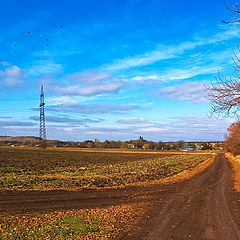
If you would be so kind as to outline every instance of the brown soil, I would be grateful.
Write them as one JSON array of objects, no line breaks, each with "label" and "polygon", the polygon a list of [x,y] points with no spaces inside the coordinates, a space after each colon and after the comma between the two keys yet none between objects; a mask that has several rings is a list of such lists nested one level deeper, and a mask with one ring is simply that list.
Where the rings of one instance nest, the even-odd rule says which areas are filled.
[{"label": "brown soil", "polygon": [[0,192],[0,214],[4,215],[9,214],[41,212],[46,212],[54,210],[72,209],[102,207],[130,203],[151,202],[152,206],[147,213],[131,230],[121,237],[121,239],[135,239],[166,240],[170,239],[179,240],[183,239],[230,240],[240,239],[240,194],[233,189],[233,173],[231,164],[226,159],[223,154],[219,154],[212,165],[190,179],[177,183],[165,185],[153,185],[146,187],[128,187],[120,189],[90,190],[75,191],[71,192],[67,191],[27,192]]}]

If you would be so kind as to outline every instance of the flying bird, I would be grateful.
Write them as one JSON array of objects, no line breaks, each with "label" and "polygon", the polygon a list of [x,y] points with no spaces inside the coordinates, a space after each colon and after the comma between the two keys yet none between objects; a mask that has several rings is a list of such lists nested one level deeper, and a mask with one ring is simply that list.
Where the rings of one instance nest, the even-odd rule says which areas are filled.
[{"label": "flying bird", "polygon": [[[14,47],[16,47],[17,46],[15,42]],[[16,53],[16,50],[14,50],[14,53]]]}]

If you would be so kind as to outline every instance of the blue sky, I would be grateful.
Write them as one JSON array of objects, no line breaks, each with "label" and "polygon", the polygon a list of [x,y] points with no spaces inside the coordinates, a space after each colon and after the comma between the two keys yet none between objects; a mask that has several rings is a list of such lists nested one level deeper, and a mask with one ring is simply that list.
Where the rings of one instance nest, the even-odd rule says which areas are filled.
[{"label": "blue sky", "polygon": [[239,28],[221,23],[221,19],[231,20],[231,16],[225,7],[234,5],[231,1],[215,0],[192,1],[134,0],[97,0],[25,1],[1,1],[0,21],[0,97],[2,105],[0,111],[0,135],[31,135],[38,136],[38,111],[40,87],[44,83],[46,101],[47,139],[55,139],[81,141],[88,139],[128,140],[138,138],[140,135],[149,140],[159,141],[184,140],[188,141],[201,140],[223,140],[226,129],[234,119],[219,119],[208,117],[210,108],[204,92],[204,84],[215,79],[219,71],[226,76],[234,74],[232,57],[239,39]]}]

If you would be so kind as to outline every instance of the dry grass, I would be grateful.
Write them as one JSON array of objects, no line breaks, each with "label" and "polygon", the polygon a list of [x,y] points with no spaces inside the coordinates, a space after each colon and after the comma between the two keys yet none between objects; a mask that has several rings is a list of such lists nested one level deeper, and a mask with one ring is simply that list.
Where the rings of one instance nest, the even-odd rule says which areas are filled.
[{"label": "dry grass", "polygon": [[3,216],[0,220],[0,239],[4,240],[23,239],[27,239],[31,240],[38,239],[82,239],[86,240],[88,239],[97,240],[116,239],[123,233],[128,231],[132,225],[136,224],[139,218],[141,218],[150,206],[149,202],[148,203],[135,204],[127,205],[126,204],[105,208],[83,209],[77,210],[59,211],[43,214],[37,214],[33,215],[27,214],[11,216]]},{"label": "dry grass", "polygon": [[185,170],[176,175],[172,176],[162,179],[155,180],[150,183],[145,183],[141,184],[141,185],[166,184],[171,184],[185,180],[187,180],[191,178],[195,175],[201,172],[211,165],[213,162],[216,156],[216,154],[212,154],[212,157],[209,158],[205,161],[193,168]]},{"label": "dry grass", "polygon": [[236,191],[240,192],[240,156],[238,156],[234,157],[232,154],[228,153],[226,154],[225,154],[227,158],[231,163],[233,167],[234,173],[234,187]]}]

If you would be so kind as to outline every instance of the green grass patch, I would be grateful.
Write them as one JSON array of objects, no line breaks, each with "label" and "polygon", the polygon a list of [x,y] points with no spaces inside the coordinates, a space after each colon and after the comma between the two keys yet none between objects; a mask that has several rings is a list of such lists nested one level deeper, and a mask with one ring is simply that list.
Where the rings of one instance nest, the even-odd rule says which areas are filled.
[{"label": "green grass patch", "polygon": [[1,216],[0,221],[0,240],[17,240],[15,239],[24,240],[37,240],[58,239],[62,240],[71,239],[81,239],[88,240],[86,239],[99,240],[115,239],[118,237],[124,232],[129,230],[132,224],[136,223],[138,217],[142,216],[147,209],[147,205],[141,204],[125,205],[124,204],[117,206],[113,206],[106,208],[86,209],[62,211],[56,211],[51,213],[30,215],[26,214],[11,216]]},{"label": "green grass patch", "polygon": [[97,220],[91,221],[87,220],[86,216],[80,215],[75,216],[70,214],[62,216],[57,216],[55,220],[54,217],[50,216],[49,219],[44,217],[32,218],[31,217],[20,219],[20,221],[16,221],[13,217],[6,217],[1,220],[1,224],[0,239],[8,240],[11,239],[71,239],[75,236],[85,236],[91,233],[96,233],[103,234],[107,233],[101,230],[101,225]]}]

